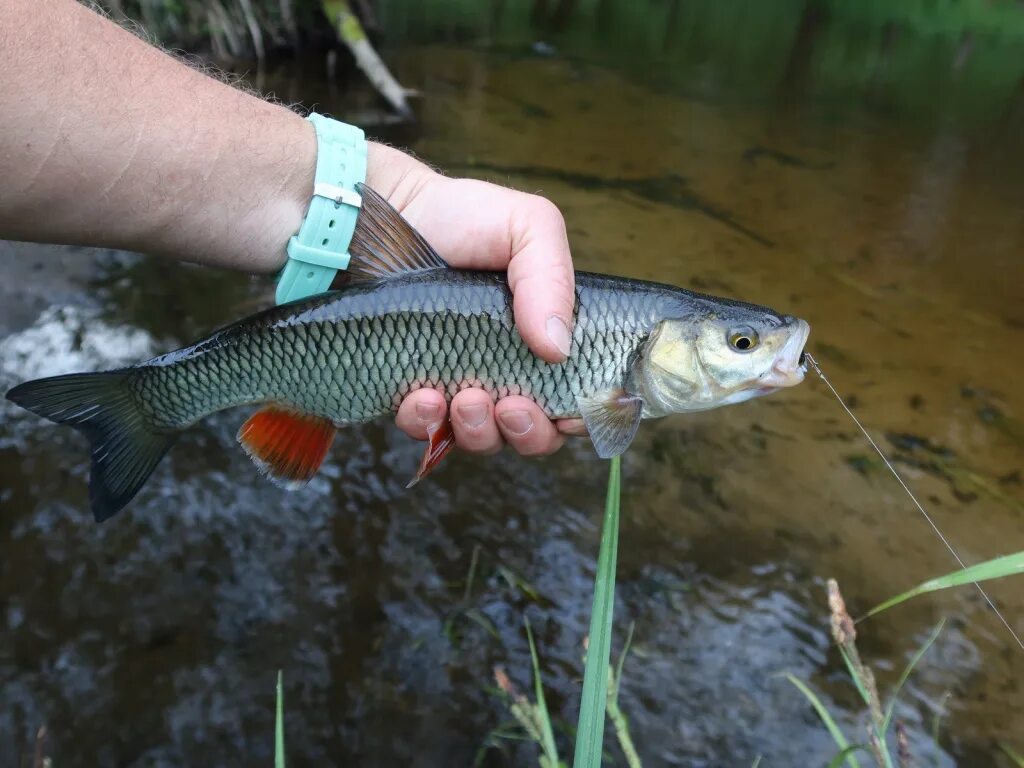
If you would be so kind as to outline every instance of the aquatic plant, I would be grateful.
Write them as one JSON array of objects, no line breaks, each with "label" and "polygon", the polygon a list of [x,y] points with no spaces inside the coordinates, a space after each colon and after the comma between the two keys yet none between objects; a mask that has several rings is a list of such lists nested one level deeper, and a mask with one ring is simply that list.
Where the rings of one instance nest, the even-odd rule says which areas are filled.
[{"label": "aquatic plant", "polygon": [[275,768],[285,768],[285,751],[284,736],[283,713],[283,672],[279,669],[277,678],[276,693],[275,734]]},{"label": "aquatic plant", "polygon": [[[639,768],[642,764],[618,700],[624,664],[634,631],[631,625],[625,646],[614,668],[609,665],[620,501],[621,469],[617,458],[612,461],[595,587],[579,720],[576,735],[574,768],[600,768],[604,754],[603,740],[606,711],[629,768]],[[864,662],[857,648],[855,623],[848,612],[836,580],[827,581],[831,631],[852,682],[868,712],[868,742],[849,741],[830,711],[809,685],[790,673],[785,676],[807,699],[839,749],[827,768],[861,768],[856,752],[867,752],[880,768],[906,768],[911,765],[910,745],[904,725],[895,718],[895,707],[905,683],[942,632],[946,620],[941,620],[914,654],[891,691],[884,708],[871,667]],[[502,667],[495,668],[495,680],[514,718],[529,739],[541,746],[540,768],[556,768],[561,765],[555,746],[532,632],[527,624],[536,703],[516,690]],[[975,565],[924,582],[872,608],[863,618],[873,616],[921,594],[1024,573],[1024,550]],[[1024,760],[1007,744],[999,746],[1016,765],[1024,766]],[[931,737],[937,743],[942,708],[938,706]],[[502,738],[516,737],[504,728],[490,734]],[[752,764],[756,768],[762,758],[758,755]]]},{"label": "aquatic plant", "polygon": [[[606,717],[612,721],[617,739],[630,767],[639,767],[640,761],[630,735],[627,721],[619,706],[618,695],[623,667],[632,636],[632,626],[615,668],[610,665],[611,642],[621,499],[621,457],[613,457],[610,462],[604,518],[595,580],[589,635],[584,640],[585,649],[584,676],[573,763],[574,768],[597,768],[601,765]],[[541,746],[540,768],[556,768],[561,764],[555,745],[552,726],[545,699],[537,654],[531,628],[527,621],[526,630],[530,648],[536,703],[531,702],[514,688],[502,667],[494,669],[495,680],[508,705],[513,716],[529,738]],[[491,735],[508,736],[504,732]]]},{"label": "aquatic plant", "polygon": [[[552,723],[546,704],[537,654],[530,627],[526,624],[531,653],[532,670],[536,702],[531,701],[516,689],[502,666],[494,669],[494,679],[515,721],[530,740],[536,742],[542,750],[538,758],[541,768],[555,768],[566,764],[560,760],[554,740]],[[618,694],[623,675],[623,667],[628,654],[634,628],[631,624],[624,646],[614,667],[609,665],[607,672],[606,699],[607,720],[612,724],[617,742],[629,768],[641,768],[642,763],[630,731],[627,717],[619,705]],[[594,751],[594,742],[583,745],[577,740],[574,765],[599,766],[604,753],[600,746]],[[517,734],[504,727],[492,731],[478,755],[476,765],[481,763],[487,748],[502,738],[517,738]],[[603,728],[596,728],[597,723],[592,723],[590,730],[603,733]],[[585,710],[581,706],[581,719]],[[584,663],[588,657],[585,652]]]},{"label": "aquatic plant", "polygon": [[[861,768],[854,753],[866,750],[880,768],[895,768],[888,737],[893,721],[894,710],[900,691],[914,669],[941,633],[945,621],[940,621],[914,655],[897,682],[884,712],[873,671],[862,659],[856,645],[856,630],[835,580],[828,580],[828,600],[831,613],[831,632],[852,681],[868,712],[868,743],[850,743],[826,706],[808,685],[791,674],[785,676],[807,699],[835,742],[839,751],[830,761],[829,766],[838,766],[845,762],[851,768]],[[909,749],[903,725],[897,721],[895,728],[900,767],[907,763],[903,758]]]},{"label": "aquatic plant", "polygon": [[1013,765],[1019,768],[1024,768],[1024,757],[1013,749],[1010,745],[1004,744],[1000,744],[1000,748],[1008,758],[1012,761]]},{"label": "aquatic plant", "polygon": [[593,604],[589,634],[589,645],[585,666],[583,687],[576,741],[574,768],[595,768],[601,764],[606,707],[609,696],[609,666],[614,603],[615,576],[618,544],[620,504],[621,468],[620,457],[616,456],[611,460],[604,518],[597,570],[595,578]]},{"label": "aquatic plant", "polygon": [[1024,551],[1000,557],[949,573],[943,576],[928,580],[882,603],[868,611],[864,618],[872,616],[918,595],[926,593],[1024,573]]},{"label": "aquatic plant", "polygon": [[[851,768],[861,768],[854,753],[866,751],[880,768],[902,768],[911,764],[910,748],[906,733],[900,721],[894,721],[895,708],[900,692],[914,670],[942,632],[946,620],[940,621],[913,655],[890,693],[888,706],[883,708],[873,672],[860,655],[856,645],[857,632],[836,581],[828,580],[828,599],[831,617],[831,633],[843,659],[851,680],[867,710],[869,722],[867,743],[850,743],[825,705],[808,685],[792,675],[785,676],[807,699],[834,740],[838,751],[829,764],[829,768],[837,767],[845,762]],[[1024,551],[994,559],[926,581],[872,608],[863,618],[873,616],[921,594],[1024,573]],[[941,705],[933,722],[932,737],[937,744]],[[1012,748],[1007,745],[1000,746],[1012,760],[1016,758]],[[889,734],[894,734],[896,757],[894,761]]]}]

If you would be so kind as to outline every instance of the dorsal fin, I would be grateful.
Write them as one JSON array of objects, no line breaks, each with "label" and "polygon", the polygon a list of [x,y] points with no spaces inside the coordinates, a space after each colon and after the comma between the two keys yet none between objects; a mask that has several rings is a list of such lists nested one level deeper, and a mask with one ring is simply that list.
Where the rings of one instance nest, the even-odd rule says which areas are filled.
[{"label": "dorsal fin", "polygon": [[448,264],[440,257],[426,241],[382,196],[364,184],[357,184],[357,190],[363,199],[361,209],[349,248],[351,259],[345,274],[355,281],[379,280],[402,275],[430,270],[448,268]]}]

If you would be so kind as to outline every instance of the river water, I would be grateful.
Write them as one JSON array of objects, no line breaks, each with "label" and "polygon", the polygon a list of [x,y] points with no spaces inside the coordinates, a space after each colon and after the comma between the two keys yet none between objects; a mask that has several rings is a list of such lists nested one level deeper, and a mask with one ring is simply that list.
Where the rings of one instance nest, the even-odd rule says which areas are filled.
[{"label": "river water", "polygon": [[[275,670],[284,670],[288,754],[297,765],[520,765],[536,764],[533,745],[490,737],[511,718],[493,689],[493,668],[503,666],[522,691],[531,687],[524,617],[531,621],[563,756],[575,723],[607,468],[581,440],[546,460],[455,455],[415,490],[404,489],[422,450],[387,423],[346,430],[317,480],[297,493],[265,483],[234,443],[240,413],[218,414],[185,436],[127,512],[98,527],[87,512],[85,441],[3,403],[0,421],[0,764],[28,760],[36,730],[45,723],[56,766],[267,765],[272,760]],[[718,66],[690,62],[685,88],[652,59],[648,69],[542,38],[500,42],[457,28],[384,48],[401,80],[420,91],[415,127],[373,126],[373,99],[361,86],[330,84],[311,69],[250,73],[252,82],[283,97],[367,123],[372,134],[408,146],[443,169],[544,193],[563,208],[578,268],[657,280],[762,303],[809,320],[813,354],[969,563],[1024,548],[1024,300],[1024,156],[1019,89],[976,121],[926,99],[906,110],[830,95],[805,83],[751,94]],[[830,640],[824,583],[837,577],[854,614],[955,564],[820,382],[811,374],[801,387],[733,408],[645,423],[625,462],[615,652],[636,624],[620,696],[645,766],[668,766],[823,765],[836,752],[829,736],[784,673],[791,672],[818,690],[853,742],[862,741],[864,715]],[[4,280],[0,320],[0,386],[51,373],[116,366],[179,346],[270,300],[270,282],[124,254],[0,242]],[[886,692],[940,617],[947,627],[904,689],[898,707],[919,764],[999,766],[998,741],[1023,749],[1024,655],[971,587],[918,599],[859,625],[860,647]],[[1013,579],[990,584],[990,593],[1019,633],[1024,633],[1024,597]],[[944,713],[937,746],[929,735],[940,705]]]}]

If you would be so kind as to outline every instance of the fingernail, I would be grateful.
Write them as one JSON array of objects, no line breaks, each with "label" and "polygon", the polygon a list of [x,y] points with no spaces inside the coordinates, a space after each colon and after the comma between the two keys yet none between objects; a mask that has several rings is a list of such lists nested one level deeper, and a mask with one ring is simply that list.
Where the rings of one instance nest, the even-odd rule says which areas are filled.
[{"label": "fingernail", "polygon": [[500,417],[503,425],[507,431],[515,435],[520,436],[524,435],[530,431],[534,424],[530,412],[519,410],[501,412]]},{"label": "fingernail", "polygon": [[432,423],[436,422],[440,414],[440,406],[437,404],[420,403],[416,405],[416,412],[419,420],[426,423]]},{"label": "fingernail", "polygon": [[546,322],[546,332],[549,339],[564,356],[568,357],[570,352],[571,340],[571,335],[568,327],[565,321],[560,317],[556,315],[551,315]]},{"label": "fingernail", "polygon": [[459,406],[457,409],[461,420],[466,426],[473,428],[481,426],[484,422],[488,414],[488,409],[486,405],[482,404],[475,404]]}]

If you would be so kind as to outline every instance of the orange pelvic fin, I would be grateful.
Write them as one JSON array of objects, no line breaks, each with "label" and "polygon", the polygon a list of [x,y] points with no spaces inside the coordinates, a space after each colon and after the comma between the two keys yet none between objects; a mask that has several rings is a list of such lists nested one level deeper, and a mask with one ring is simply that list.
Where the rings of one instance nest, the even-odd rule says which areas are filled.
[{"label": "orange pelvic fin", "polygon": [[429,474],[455,446],[455,438],[450,421],[446,420],[442,423],[428,432],[428,444],[426,448],[416,475],[408,484],[407,488],[412,487]]},{"label": "orange pelvic fin", "polygon": [[268,405],[259,410],[244,423],[237,434],[237,439],[254,463],[276,483],[290,489],[301,487],[314,477],[327,454],[337,430],[330,421],[319,417],[287,410],[275,405]]}]

